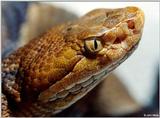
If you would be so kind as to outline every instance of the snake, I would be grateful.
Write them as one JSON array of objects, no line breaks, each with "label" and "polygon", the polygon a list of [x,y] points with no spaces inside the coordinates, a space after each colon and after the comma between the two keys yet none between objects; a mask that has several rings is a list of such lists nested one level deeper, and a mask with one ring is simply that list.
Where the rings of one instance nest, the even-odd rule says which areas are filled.
[{"label": "snake", "polygon": [[43,117],[48,116],[53,116],[67,108],[79,100],[95,87],[112,71],[128,58],[136,50],[142,36],[144,24],[144,13],[140,8],[133,6],[127,6],[129,7],[111,9],[103,8],[95,9],[85,14],[85,15],[74,21],[61,24],[54,27],[40,36],[35,38],[25,45],[21,47],[2,60],[2,70],[1,74],[2,78],[2,116],[5,117],[30,116],[28,117],[39,116]]}]

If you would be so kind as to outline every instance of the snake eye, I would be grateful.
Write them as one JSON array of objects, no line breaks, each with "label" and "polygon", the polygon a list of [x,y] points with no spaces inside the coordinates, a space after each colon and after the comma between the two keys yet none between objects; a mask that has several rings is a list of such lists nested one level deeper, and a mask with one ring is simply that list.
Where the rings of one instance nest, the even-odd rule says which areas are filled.
[{"label": "snake eye", "polygon": [[96,37],[93,37],[86,39],[84,43],[85,52],[86,51],[90,53],[95,53],[101,50],[102,49],[102,45],[100,39]]}]

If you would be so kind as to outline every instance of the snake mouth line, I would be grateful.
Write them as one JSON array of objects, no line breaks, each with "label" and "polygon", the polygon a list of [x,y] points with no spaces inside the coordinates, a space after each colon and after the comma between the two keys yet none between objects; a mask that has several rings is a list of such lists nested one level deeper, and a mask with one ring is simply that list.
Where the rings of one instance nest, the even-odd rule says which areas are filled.
[{"label": "snake mouth line", "polygon": [[[65,90],[73,89],[75,91],[79,89],[80,89],[80,87],[76,87],[79,85],[84,83],[84,85],[89,83],[90,84],[93,82],[90,80],[94,80],[91,78],[99,78],[97,77],[104,74],[102,73],[106,73],[106,74],[113,70],[114,69],[118,66],[130,56],[137,46],[140,40],[139,40],[129,49],[130,48],[126,49],[125,48],[127,47],[122,46],[122,47],[125,51],[125,52],[129,54],[125,54],[125,56],[119,59],[108,66],[100,71],[96,73],[95,74],[80,80],[76,83],[73,84],[67,87]],[[120,28],[122,24],[124,27],[124,25],[126,26],[128,31],[130,30],[128,29],[131,29],[130,33],[131,31],[134,35],[133,29],[135,29],[135,25],[134,20],[136,19],[132,18],[131,18],[124,20],[125,21],[118,23],[120,24],[118,24],[115,26]],[[124,40],[119,39],[118,35],[117,38],[116,37],[114,41],[113,39],[113,45],[114,43],[116,44],[120,44],[122,41],[123,43],[126,37],[122,36],[120,36],[125,34],[122,34],[119,36],[124,38],[122,39]],[[110,30],[107,30],[107,32],[105,32],[105,36],[106,35],[111,31],[114,29],[114,28]],[[56,96],[56,95],[52,98],[50,99],[53,100],[57,99]],[[104,38],[103,40],[105,40],[104,34],[99,37]],[[67,95],[69,94],[64,95],[63,97]]]},{"label": "snake mouth line", "polygon": [[109,73],[123,62],[128,58],[135,49],[136,47],[137,49],[138,42],[136,45],[132,47],[127,55],[123,57],[118,61],[114,63],[110,66],[107,67],[93,75],[92,75],[86,79],[83,79],[83,80],[76,83],[75,86],[69,89],[65,89],[65,90],[58,93],[50,98],[50,100],[49,100],[51,104],[53,103],[57,103],[63,100],[64,102],[65,100],[65,104],[64,104],[61,106],[56,106],[56,108],[54,108],[60,112],[62,109],[67,108],[77,101],[78,100],[82,98],[84,96],[90,91],[104,79]]},{"label": "snake mouth line", "polygon": [[[132,47],[128,54],[121,59],[121,60],[114,63],[110,66],[107,67],[93,75],[82,81],[79,81],[79,82],[75,84],[75,86],[69,89],[67,89],[58,93],[50,98],[48,103],[44,103],[38,102],[35,103],[30,107],[26,105],[21,107],[25,107],[31,111],[33,111],[30,109],[34,109],[36,110],[40,108],[43,109],[43,115],[52,114],[56,114],[60,112],[64,109],[69,107],[84,96],[96,86],[114,69],[129,57],[135,49],[136,47],[137,49],[138,42],[136,45]],[[54,110],[53,108],[54,105]]]}]

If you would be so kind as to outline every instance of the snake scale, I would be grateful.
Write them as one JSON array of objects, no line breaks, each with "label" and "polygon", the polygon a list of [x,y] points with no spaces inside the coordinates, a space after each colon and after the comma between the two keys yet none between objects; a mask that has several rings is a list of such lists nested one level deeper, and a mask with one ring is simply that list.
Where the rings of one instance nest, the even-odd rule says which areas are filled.
[{"label": "snake scale", "polygon": [[15,51],[2,61],[2,116],[51,116],[62,111],[80,99],[93,89],[96,85],[102,81],[105,76],[117,67],[131,55],[135,50],[141,38],[144,24],[144,14],[142,10],[136,7],[124,7],[126,8],[108,9],[102,8],[91,11],[77,20],[72,22],[70,22],[54,27],[42,35],[30,41],[29,43]]}]

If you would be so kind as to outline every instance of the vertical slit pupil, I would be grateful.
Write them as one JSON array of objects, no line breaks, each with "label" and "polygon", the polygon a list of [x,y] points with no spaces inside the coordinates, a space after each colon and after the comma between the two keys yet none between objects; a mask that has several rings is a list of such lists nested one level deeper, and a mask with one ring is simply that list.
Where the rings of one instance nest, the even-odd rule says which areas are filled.
[{"label": "vertical slit pupil", "polygon": [[94,39],[94,48],[97,49],[98,45],[95,37]]}]

